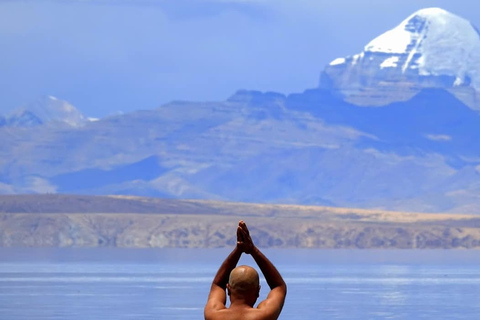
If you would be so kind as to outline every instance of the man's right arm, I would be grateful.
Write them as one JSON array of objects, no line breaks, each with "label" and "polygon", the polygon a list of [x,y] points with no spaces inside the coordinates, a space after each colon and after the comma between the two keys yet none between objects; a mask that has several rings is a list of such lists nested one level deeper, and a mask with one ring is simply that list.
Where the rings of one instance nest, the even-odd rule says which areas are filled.
[{"label": "man's right arm", "polygon": [[265,312],[267,319],[277,319],[283,307],[287,291],[287,286],[279,272],[270,260],[254,245],[252,241],[245,223],[242,220],[239,225],[241,228],[243,239],[244,244],[245,242],[245,252],[251,255],[261,270],[271,290],[266,299],[259,304],[257,308]]}]

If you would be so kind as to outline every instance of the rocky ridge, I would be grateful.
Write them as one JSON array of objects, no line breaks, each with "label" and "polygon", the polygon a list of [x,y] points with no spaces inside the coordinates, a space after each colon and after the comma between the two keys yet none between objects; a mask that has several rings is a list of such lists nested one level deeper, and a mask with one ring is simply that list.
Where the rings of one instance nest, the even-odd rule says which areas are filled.
[{"label": "rocky ridge", "polygon": [[384,248],[397,249],[480,248],[480,217],[471,215],[426,214],[312,206],[254,204],[196,200],[175,200],[135,197],[99,197],[52,195],[34,196],[0,196],[0,247],[126,247],[133,248],[166,247],[198,248],[229,247],[235,245],[235,230],[237,221],[243,219],[248,222],[254,240],[260,247],[293,248]]}]

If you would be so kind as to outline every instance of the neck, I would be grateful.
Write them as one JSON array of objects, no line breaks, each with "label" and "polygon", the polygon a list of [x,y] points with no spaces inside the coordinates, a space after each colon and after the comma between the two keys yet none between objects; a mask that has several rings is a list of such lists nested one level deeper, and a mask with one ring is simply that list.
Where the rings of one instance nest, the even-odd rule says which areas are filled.
[{"label": "neck", "polygon": [[256,299],[251,299],[244,297],[237,297],[232,295],[230,298],[231,302],[231,307],[239,307],[244,306],[253,307],[256,301]]}]

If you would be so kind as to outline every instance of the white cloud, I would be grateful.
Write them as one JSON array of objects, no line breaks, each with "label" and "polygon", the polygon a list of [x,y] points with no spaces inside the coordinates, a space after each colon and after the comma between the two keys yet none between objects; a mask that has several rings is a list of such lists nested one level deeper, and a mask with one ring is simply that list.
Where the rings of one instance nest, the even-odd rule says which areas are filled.
[{"label": "white cloud", "polygon": [[452,137],[448,135],[436,134],[426,134],[425,137],[430,140],[437,141],[448,141],[452,140]]}]

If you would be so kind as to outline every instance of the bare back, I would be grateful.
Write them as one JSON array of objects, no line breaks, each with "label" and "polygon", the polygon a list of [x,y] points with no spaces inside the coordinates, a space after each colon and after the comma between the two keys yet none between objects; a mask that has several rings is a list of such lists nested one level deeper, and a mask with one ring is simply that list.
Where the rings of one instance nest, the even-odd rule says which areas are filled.
[{"label": "bare back", "polygon": [[225,305],[226,299],[225,292],[219,288],[215,288],[218,290],[212,290],[209,301],[207,303],[205,310],[205,320],[276,320],[279,316],[284,304],[286,293],[284,286],[272,289],[266,299],[259,304],[256,308],[244,303],[235,303],[234,301],[228,309]]},{"label": "bare back", "polygon": [[257,320],[268,319],[265,314],[261,310],[254,308],[248,307],[243,308],[228,308],[218,311],[215,315],[211,320]]}]

